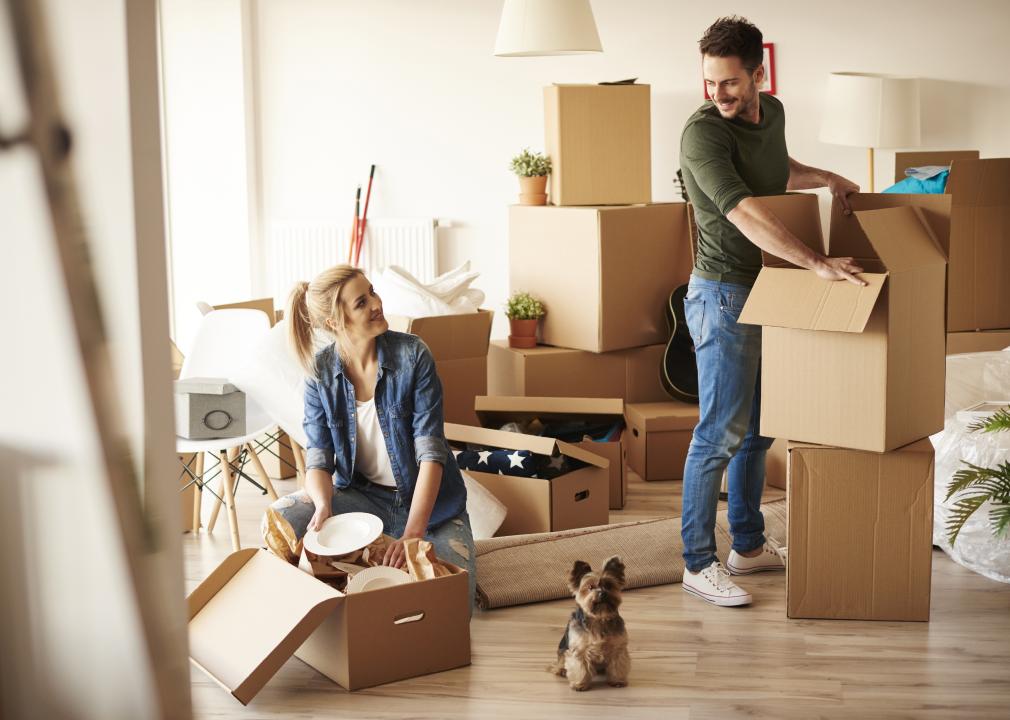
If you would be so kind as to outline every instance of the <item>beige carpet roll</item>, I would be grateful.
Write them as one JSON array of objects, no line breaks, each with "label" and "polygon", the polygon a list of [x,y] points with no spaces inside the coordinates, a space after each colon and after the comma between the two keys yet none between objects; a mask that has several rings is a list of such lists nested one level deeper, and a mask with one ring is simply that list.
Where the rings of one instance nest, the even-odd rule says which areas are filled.
[{"label": "beige carpet roll", "polygon": [[[681,582],[684,568],[679,518],[665,518],[556,532],[500,537],[477,541],[477,602],[483,610],[569,597],[567,578],[575,560],[584,560],[597,569],[609,556],[620,555],[625,563],[627,589]],[[780,500],[762,505],[766,525],[765,534],[785,544],[786,534],[786,501]],[[716,530],[717,554],[725,561],[731,546],[726,511],[717,514]]]}]

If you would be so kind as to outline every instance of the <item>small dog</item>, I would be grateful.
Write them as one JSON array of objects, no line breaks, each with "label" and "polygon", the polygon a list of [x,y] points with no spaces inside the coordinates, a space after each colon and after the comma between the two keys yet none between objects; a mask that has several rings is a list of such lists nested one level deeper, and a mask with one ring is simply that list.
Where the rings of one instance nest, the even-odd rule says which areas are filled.
[{"label": "small dog", "polygon": [[590,689],[595,674],[605,674],[608,685],[621,688],[627,684],[630,667],[625,624],[618,612],[622,599],[621,591],[625,584],[624,565],[619,557],[613,556],[605,562],[602,572],[595,574],[588,563],[580,560],[575,562],[569,577],[569,586],[576,600],[577,608],[572,613],[564,634],[559,644],[557,660],[547,669],[552,673],[567,678],[572,689],[582,691]]}]

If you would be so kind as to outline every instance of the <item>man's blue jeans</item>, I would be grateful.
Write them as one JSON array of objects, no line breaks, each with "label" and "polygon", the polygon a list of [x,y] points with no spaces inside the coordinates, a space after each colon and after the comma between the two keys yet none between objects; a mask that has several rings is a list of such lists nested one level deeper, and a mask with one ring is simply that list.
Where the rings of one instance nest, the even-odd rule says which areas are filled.
[{"label": "man's blue jeans", "polygon": [[682,525],[683,555],[688,571],[698,572],[717,560],[714,527],[722,475],[728,464],[728,515],[734,550],[743,554],[764,545],[764,520],[760,507],[764,483],[766,453],[772,441],[759,435],[760,393],[761,327],[737,323],[750,289],[742,285],[707,280],[692,276],[685,300],[685,313],[689,330],[695,345],[698,368],[700,417],[691,442],[684,471]]}]

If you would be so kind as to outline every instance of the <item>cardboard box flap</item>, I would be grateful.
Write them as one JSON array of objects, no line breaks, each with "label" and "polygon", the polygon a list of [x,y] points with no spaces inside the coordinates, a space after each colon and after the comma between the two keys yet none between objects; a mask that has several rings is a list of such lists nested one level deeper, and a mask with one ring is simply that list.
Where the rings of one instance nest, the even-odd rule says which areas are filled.
[{"label": "cardboard box flap", "polygon": [[[848,201],[853,211],[874,210],[904,206],[918,207],[922,212],[934,235],[945,249],[949,247],[952,196],[936,194],[855,193],[849,196]],[[856,215],[846,215],[840,202],[835,198],[831,207],[828,255],[836,257],[875,258],[876,251],[869,241]]]},{"label": "cardboard box flap", "polygon": [[895,152],[895,183],[906,178],[905,170],[909,168],[928,166],[951,166],[955,160],[978,159],[980,155],[979,150],[965,151],[947,150],[949,151],[929,151]]},{"label": "cardboard box flap", "polygon": [[249,702],[344,597],[340,593],[264,550],[247,549],[231,554],[189,597],[189,647],[191,660],[245,705]]},{"label": "cardboard box flap", "polygon": [[515,450],[527,450],[531,452],[548,456],[552,456],[557,452],[583,461],[596,467],[609,468],[608,460],[570,444],[547,437],[537,436],[449,423],[445,423],[444,430],[446,438],[451,441],[476,444]]},{"label": "cardboard box flap", "polygon": [[[825,254],[825,246],[821,224],[817,195],[806,193],[797,193],[775,196],[761,196],[756,199],[779,219],[786,228],[803,243],[819,254]],[[787,261],[762,251],[763,264],[767,266],[790,265]]]},{"label": "cardboard box flap", "polygon": [[667,401],[652,403],[630,404],[627,407],[627,414],[630,422],[640,427],[646,432],[655,432],[689,430],[693,430],[698,423],[699,415],[699,409],[697,405],[685,403],[678,401]]},{"label": "cardboard box flap", "polygon": [[859,333],[863,331],[881,292],[887,275],[879,273],[864,273],[859,276],[868,283],[861,287],[846,281],[830,281],[819,278],[813,271],[785,268],[764,268],[760,272],[741,313],[739,323],[800,329]]},{"label": "cardboard box flap", "polygon": [[961,159],[953,161],[945,193],[954,195],[952,201],[955,207],[962,206],[1010,206],[1010,158],[971,159]]},{"label": "cardboard box flap", "polygon": [[475,408],[477,416],[485,426],[493,426],[520,419],[545,418],[569,418],[588,419],[611,418],[618,419],[623,417],[624,401],[620,398],[585,398],[502,396],[477,396],[475,400]]},{"label": "cardboard box flap", "polygon": [[[889,452],[904,452],[925,453],[930,454],[934,452],[934,448],[931,441],[927,438],[924,438],[895,449]],[[789,440],[787,444],[787,452],[797,449],[811,449],[815,450],[820,449],[828,451],[836,451],[840,449],[834,446],[823,445],[815,443]],[[848,450],[845,452],[861,452],[854,450]]]},{"label": "cardboard box flap", "polygon": [[449,315],[411,318],[406,316],[392,315],[386,316],[391,329],[416,335],[422,338],[428,346],[436,360],[449,360],[473,357],[483,357],[487,355],[494,312],[481,308],[478,312]]},{"label": "cardboard box flap", "polygon": [[879,258],[890,272],[898,271],[947,262],[946,256],[919,208],[910,206],[855,212],[857,219]]}]

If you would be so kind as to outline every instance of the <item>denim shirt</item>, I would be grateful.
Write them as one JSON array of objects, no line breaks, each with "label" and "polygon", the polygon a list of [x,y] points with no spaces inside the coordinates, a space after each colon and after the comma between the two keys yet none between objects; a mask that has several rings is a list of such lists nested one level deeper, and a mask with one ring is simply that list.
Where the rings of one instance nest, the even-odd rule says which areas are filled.
[{"label": "denim shirt", "polygon": [[[397,502],[409,505],[416,485],[421,461],[433,461],[443,465],[441,483],[429,521],[429,529],[459,515],[466,507],[466,491],[458,465],[444,437],[443,392],[430,350],[418,336],[388,330],[376,338],[378,366],[374,397],[376,410],[396,484]],[[316,354],[317,378],[306,378],[304,428],[307,436],[306,469],[321,469],[334,476],[335,487],[342,488],[369,481],[355,471],[356,441],[356,402],[353,384],[345,374],[341,357],[333,344]]]}]

